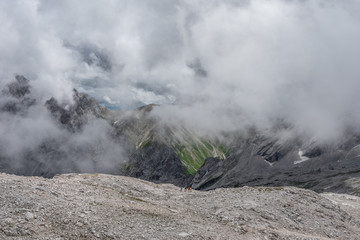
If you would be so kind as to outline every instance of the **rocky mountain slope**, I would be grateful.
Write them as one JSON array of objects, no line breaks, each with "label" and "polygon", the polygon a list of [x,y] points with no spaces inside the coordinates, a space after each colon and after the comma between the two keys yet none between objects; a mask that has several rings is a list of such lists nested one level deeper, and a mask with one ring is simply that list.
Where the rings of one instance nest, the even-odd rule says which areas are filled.
[{"label": "rocky mountain slope", "polygon": [[100,172],[127,175],[158,182],[168,182],[180,185],[186,185],[190,182],[192,177],[201,166],[206,158],[211,157],[225,158],[228,150],[224,145],[201,138],[192,131],[184,128],[164,124],[149,114],[155,105],[149,105],[137,109],[125,111],[113,111],[101,105],[93,98],[86,94],[73,90],[73,102],[60,102],[54,98],[47,100],[43,106],[32,93],[31,82],[23,76],[18,75],[13,82],[5,86],[0,97],[1,115],[7,115],[11,118],[19,117],[24,119],[34,111],[34,106],[40,109],[43,113],[52,116],[47,121],[54,125],[52,132],[34,147],[18,150],[20,157],[14,158],[10,153],[7,157],[0,149],[0,171],[25,175],[38,175],[50,177],[57,173],[76,172]]},{"label": "rocky mountain slope", "polygon": [[341,193],[348,193],[360,196],[360,137],[355,133],[347,134],[343,139],[334,143],[322,144],[316,141],[305,141],[297,135],[293,135],[282,140],[277,132],[264,133],[250,132],[237,140],[232,152],[230,156],[223,160],[215,158],[210,158],[206,160],[204,165],[199,169],[193,180],[192,187],[206,190],[221,187],[236,187],[245,185],[258,186],[289,186],[289,185],[307,188],[320,192],[325,191],[329,191]]},{"label": "rocky mountain slope", "polygon": [[58,175],[51,179],[0,174],[0,239],[7,239],[299,239],[358,239],[360,232],[360,198],[353,196],[337,194],[318,194],[312,191],[291,187],[247,187],[185,192],[171,184],[156,184],[133,178],[100,174],[72,174]]},{"label": "rocky mountain slope", "polygon": [[194,175],[199,168],[203,165],[205,159],[211,157],[218,157],[223,160],[228,154],[230,149],[223,143],[202,138],[195,132],[182,126],[176,126],[172,124],[162,122],[160,119],[151,114],[153,108],[158,107],[158,105],[150,104],[137,109],[123,112],[119,111],[112,117],[112,124],[116,130],[117,135],[125,136],[136,149],[137,150],[146,149],[150,144],[154,143],[167,146],[167,147],[172,149],[178,157],[185,168],[188,174]]}]

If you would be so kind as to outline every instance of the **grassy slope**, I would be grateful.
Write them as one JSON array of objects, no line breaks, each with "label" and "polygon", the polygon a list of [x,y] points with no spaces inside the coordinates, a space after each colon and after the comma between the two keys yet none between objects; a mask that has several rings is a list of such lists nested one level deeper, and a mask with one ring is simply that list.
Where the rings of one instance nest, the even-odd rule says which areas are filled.
[{"label": "grassy slope", "polygon": [[188,174],[194,175],[199,168],[203,165],[206,158],[213,157],[218,157],[224,159],[230,152],[230,148],[223,144],[216,144],[201,138],[195,133],[184,128],[173,128],[167,127],[167,131],[161,133],[156,126],[157,122],[146,117],[146,112],[151,111],[152,105],[137,109],[129,120],[127,120],[117,124],[113,123],[119,131],[123,133],[137,149],[141,149],[145,148],[153,141],[160,141],[173,149],[182,162],[187,171]]},{"label": "grassy slope", "polygon": [[206,145],[190,144],[186,146],[181,145],[173,146],[174,151],[178,155],[181,160],[183,165],[186,167],[188,174],[194,175],[199,168],[203,165],[205,159],[211,157],[218,157],[212,153],[214,148],[210,145],[210,147]]},{"label": "grassy slope", "polygon": [[230,151],[230,149],[223,144],[214,144],[209,141],[200,138],[195,136],[191,136],[193,137],[187,141],[183,141],[179,143],[173,144],[171,146],[174,150],[181,160],[183,165],[186,167],[188,174],[194,175],[199,168],[203,165],[206,158],[213,157],[218,157],[223,159],[226,158]]},{"label": "grassy slope", "polygon": [[[215,144],[210,142],[197,136],[193,133],[190,134],[188,130],[179,134],[179,132],[171,134],[172,135],[163,137],[160,141],[172,148],[180,159],[182,163],[186,169],[188,174],[194,175],[199,168],[203,165],[206,158],[213,157],[218,157],[224,159],[230,153],[230,149],[224,144]],[[140,133],[139,131],[131,137],[128,135],[137,149],[146,148],[154,139],[154,133],[155,129],[151,128],[149,129],[143,128],[143,131]]]}]

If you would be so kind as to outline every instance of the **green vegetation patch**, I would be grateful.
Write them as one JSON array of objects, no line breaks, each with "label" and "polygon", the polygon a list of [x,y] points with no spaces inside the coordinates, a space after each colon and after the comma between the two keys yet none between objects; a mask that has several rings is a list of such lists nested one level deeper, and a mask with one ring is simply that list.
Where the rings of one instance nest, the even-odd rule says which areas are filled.
[{"label": "green vegetation patch", "polygon": [[140,148],[145,149],[146,149],[150,146],[152,142],[150,140],[148,141]]},{"label": "green vegetation patch", "polygon": [[220,151],[224,153],[225,157],[228,157],[229,156],[231,152],[231,148],[227,146],[224,144],[220,144],[217,146]]},{"label": "green vegetation patch", "polygon": [[129,173],[131,169],[131,165],[127,164],[126,163],[125,169],[126,173]]},{"label": "green vegetation patch", "polygon": [[199,142],[195,143],[194,142],[187,145],[174,144],[172,147],[179,158],[181,159],[182,163],[186,169],[188,174],[195,175],[197,171],[204,163],[205,159],[211,157],[215,157],[226,158],[230,152],[230,148],[226,147],[224,144],[218,145],[214,145],[207,141],[201,139]]}]

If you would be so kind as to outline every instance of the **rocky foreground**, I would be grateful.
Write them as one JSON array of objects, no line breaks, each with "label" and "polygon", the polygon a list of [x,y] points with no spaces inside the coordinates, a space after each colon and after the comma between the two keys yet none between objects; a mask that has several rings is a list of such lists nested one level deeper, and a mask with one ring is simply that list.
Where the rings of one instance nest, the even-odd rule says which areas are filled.
[{"label": "rocky foreground", "polygon": [[219,189],[206,192],[202,191],[182,192],[179,187],[167,184],[156,184],[133,178],[99,174],[73,174],[59,175],[52,179],[37,177],[26,177],[4,174],[0,174],[0,239],[360,239],[360,197],[328,193],[318,194],[312,191],[291,187],[250,187]]}]

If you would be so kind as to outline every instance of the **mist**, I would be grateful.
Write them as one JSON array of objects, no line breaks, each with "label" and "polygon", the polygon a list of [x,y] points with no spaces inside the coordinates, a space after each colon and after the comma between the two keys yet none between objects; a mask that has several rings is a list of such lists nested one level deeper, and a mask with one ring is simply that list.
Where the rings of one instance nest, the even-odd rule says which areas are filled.
[{"label": "mist", "polygon": [[[127,161],[127,156],[124,151],[121,139],[115,138],[113,129],[108,122],[95,116],[90,112],[78,113],[77,105],[82,104],[81,100],[76,99],[76,91],[70,102],[58,102],[52,98],[44,103],[37,96],[31,84],[32,82],[17,74],[12,82],[5,86],[0,93],[0,169],[5,172],[26,175],[38,175],[50,177],[60,173],[75,172],[84,172],[91,173],[95,172],[112,173],[118,173],[122,168],[122,164]],[[61,116],[64,120],[64,111],[69,120],[65,122],[57,119],[58,113],[63,112]]]},{"label": "mist", "polygon": [[[303,0],[246,0],[240,1],[222,0],[147,1],[143,0],[121,1],[42,1],[29,0],[25,1],[1,1],[0,6],[0,52],[0,76],[2,89],[13,77],[14,73],[22,74],[32,80],[33,92],[41,104],[52,97],[64,102],[72,100],[72,88],[89,94],[106,106],[118,109],[129,109],[154,102],[163,106],[153,113],[166,122],[186,124],[188,127],[210,132],[231,131],[253,126],[266,130],[280,120],[291,124],[297,132],[305,132],[320,139],[337,139],[348,129],[358,130],[359,121],[360,89],[359,47],[360,31],[360,1],[318,0],[309,1]],[[14,132],[5,132],[1,135],[14,138],[14,142],[19,143]],[[37,122],[49,122],[43,119],[32,119]],[[47,123],[40,131],[46,131]],[[17,124],[23,125],[21,118]]]}]

